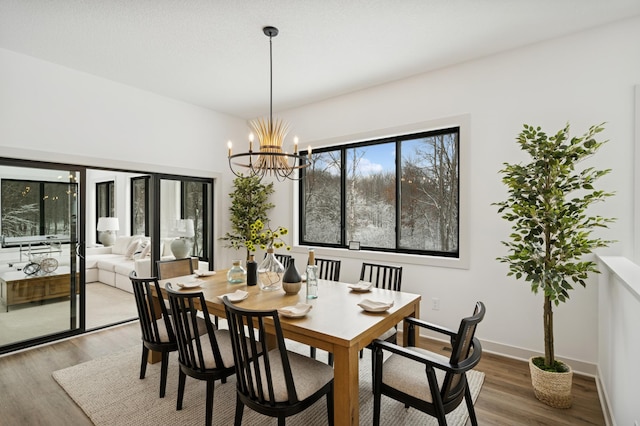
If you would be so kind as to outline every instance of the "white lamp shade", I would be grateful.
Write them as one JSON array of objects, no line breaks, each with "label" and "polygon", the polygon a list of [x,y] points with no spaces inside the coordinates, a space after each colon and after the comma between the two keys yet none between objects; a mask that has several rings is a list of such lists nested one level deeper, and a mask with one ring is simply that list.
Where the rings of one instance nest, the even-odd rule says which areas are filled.
[{"label": "white lamp shade", "polygon": [[194,228],[194,223],[192,219],[179,219],[175,221],[174,228],[171,229],[171,236],[178,237],[183,237],[190,238],[194,237],[195,233]]},{"label": "white lamp shade", "polygon": [[119,229],[119,222],[117,218],[113,217],[101,217],[98,221],[97,227],[97,231],[118,231]]}]

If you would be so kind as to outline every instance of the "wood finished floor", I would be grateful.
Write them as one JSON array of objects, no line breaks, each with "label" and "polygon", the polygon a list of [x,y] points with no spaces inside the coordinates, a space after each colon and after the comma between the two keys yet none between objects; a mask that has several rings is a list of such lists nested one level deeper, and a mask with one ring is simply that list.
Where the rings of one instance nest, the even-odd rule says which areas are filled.
[{"label": "wood finished floor", "polygon": [[[90,421],[52,377],[52,372],[131,347],[140,343],[140,330],[136,322],[22,352],[0,357],[0,424],[9,426],[18,425],[76,426],[91,425]],[[478,369],[486,374],[482,390],[475,405],[479,425],[605,425],[604,419],[600,405],[594,379],[574,375],[573,389],[574,401],[571,409],[554,409],[536,401],[531,388],[528,363],[484,353]],[[442,343],[428,342],[424,345],[433,350],[442,350]]]}]

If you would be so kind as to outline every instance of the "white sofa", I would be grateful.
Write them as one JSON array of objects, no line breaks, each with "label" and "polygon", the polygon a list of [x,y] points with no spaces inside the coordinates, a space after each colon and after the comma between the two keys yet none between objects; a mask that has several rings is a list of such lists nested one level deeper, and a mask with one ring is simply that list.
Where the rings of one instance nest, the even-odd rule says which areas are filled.
[{"label": "white sofa", "polygon": [[[138,276],[147,277],[151,275],[150,241],[148,237],[142,236],[118,236],[113,246],[107,247],[86,248],[86,282],[89,283],[98,281],[132,293],[133,292],[129,276],[130,272],[134,270]],[[161,241],[161,260],[174,259],[170,247],[171,238]]]}]

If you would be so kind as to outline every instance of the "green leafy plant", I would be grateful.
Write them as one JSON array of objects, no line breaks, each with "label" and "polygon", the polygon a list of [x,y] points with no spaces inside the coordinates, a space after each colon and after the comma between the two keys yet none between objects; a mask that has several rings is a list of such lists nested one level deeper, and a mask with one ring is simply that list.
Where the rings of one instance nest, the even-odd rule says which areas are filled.
[{"label": "green leafy plant", "polygon": [[246,248],[246,259],[248,260],[250,252],[249,245],[253,246],[252,227],[258,220],[265,222],[268,220],[268,211],[275,206],[268,199],[274,191],[272,182],[266,185],[262,183],[259,177],[239,177],[234,180],[234,191],[229,194],[231,199],[230,214],[230,218],[232,226],[232,232],[228,232],[220,239],[228,242],[224,247],[237,249]]},{"label": "green leafy plant", "polygon": [[607,228],[612,219],[585,213],[590,205],[613,195],[612,193],[594,189],[594,182],[609,173],[610,169],[598,170],[592,167],[576,170],[576,166],[580,161],[593,155],[607,141],[599,142],[594,137],[604,129],[603,124],[591,127],[582,137],[569,138],[569,124],[549,138],[539,127],[525,125],[517,140],[521,149],[530,155],[531,161],[526,164],[504,164],[502,181],[508,188],[508,199],[496,204],[503,218],[513,224],[509,241],[502,241],[510,254],[497,259],[509,265],[509,275],[529,282],[533,293],[543,292],[544,297],[543,314],[545,355],[544,363],[548,369],[555,366],[553,327],[553,304],[557,305],[569,299],[569,292],[575,283],[586,286],[585,282],[590,272],[598,273],[596,262],[585,259],[594,249],[607,246],[613,242],[592,236],[592,232],[597,228]]}]

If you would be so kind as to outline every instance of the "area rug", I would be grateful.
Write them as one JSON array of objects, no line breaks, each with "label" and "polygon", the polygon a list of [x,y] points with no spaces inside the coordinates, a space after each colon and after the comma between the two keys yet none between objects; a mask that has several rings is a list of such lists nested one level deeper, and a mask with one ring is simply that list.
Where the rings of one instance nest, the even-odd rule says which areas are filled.
[{"label": "area rug", "polygon": [[[182,411],[176,411],[178,373],[177,354],[171,353],[165,398],[158,398],[160,364],[148,365],[146,379],[138,379],[141,347],[137,346],[127,350],[54,372],[52,376],[97,426],[186,425],[204,425],[206,388],[204,382],[187,377]],[[382,396],[381,425],[438,425],[435,419],[412,408],[405,409],[403,404]],[[225,384],[215,382],[213,425],[233,425],[235,407],[235,379],[232,375]],[[360,425],[372,424],[373,408],[373,397],[371,385],[371,351],[365,351],[365,357],[361,359],[359,377]],[[323,398],[303,412],[287,418],[287,425],[293,426],[298,425],[311,426],[327,424],[326,415],[326,400]],[[257,413],[245,407],[242,425],[277,425],[277,420]],[[484,372],[472,371],[467,375],[474,403],[478,396],[484,379]],[[469,415],[463,402],[455,411],[446,416],[449,425],[464,426]],[[290,349],[308,355],[308,347],[291,341]],[[326,352],[318,350],[318,359],[326,359]]]}]

